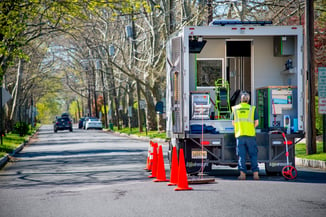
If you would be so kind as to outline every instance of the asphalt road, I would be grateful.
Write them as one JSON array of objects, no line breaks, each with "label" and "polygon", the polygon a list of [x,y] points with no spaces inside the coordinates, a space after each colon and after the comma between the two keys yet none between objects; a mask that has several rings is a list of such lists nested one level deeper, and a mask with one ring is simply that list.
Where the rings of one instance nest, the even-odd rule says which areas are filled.
[{"label": "asphalt road", "polygon": [[[312,217],[325,216],[326,210],[326,175],[325,171],[302,168],[298,168],[298,178],[294,181],[285,181],[281,176],[267,177],[262,169],[260,181],[253,181],[250,176],[247,181],[237,181],[237,169],[219,168],[213,173],[216,182],[212,184],[191,185],[192,191],[177,192],[165,183],[155,183],[146,176],[150,175],[144,169],[147,155],[148,141],[143,141],[94,130],[87,131],[75,129],[72,133],[67,131],[59,132],[55,134],[50,126],[43,126],[39,132],[37,137],[4,168],[0,172],[0,216],[7,217],[123,217],[147,216],[151,217],[232,216],[283,216],[307,216]],[[165,166],[169,177],[168,162],[165,155]],[[167,146],[163,144],[163,150],[166,155]]]}]

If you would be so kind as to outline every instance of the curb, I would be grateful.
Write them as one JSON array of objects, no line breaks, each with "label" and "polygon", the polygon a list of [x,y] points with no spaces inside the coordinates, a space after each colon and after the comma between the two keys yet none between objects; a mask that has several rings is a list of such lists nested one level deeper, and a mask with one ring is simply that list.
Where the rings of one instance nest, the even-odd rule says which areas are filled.
[{"label": "curb", "polygon": [[168,142],[167,141],[166,139],[154,138],[151,139],[150,137],[146,137],[142,136],[132,135],[132,134],[130,135],[126,133],[121,133],[108,130],[104,130],[104,132],[112,133],[113,134],[119,136],[129,137],[130,138],[142,140],[149,141],[164,143]]},{"label": "curb", "polygon": [[295,158],[295,165],[298,166],[308,167],[313,168],[317,168],[321,169],[326,170],[326,161],[314,160],[298,158]]},{"label": "curb", "polygon": [[0,169],[3,168],[8,161],[9,159],[9,154],[5,155],[4,157],[0,158]]},{"label": "curb", "polygon": [[28,140],[25,141],[21,144],[14,150],[13,151],[12,153],[8,154],[1,158],[0,159],[0,169],[4,167],[6,165],[10,158],[11,157],[20,152],[28,142],[32,136],[31,135],[28,139]]},{"label": "curb", "polygon": [[15,155],[20,152],[35,134],[37,134],[38,130],[36,130],[36,132],[32,135],[27,138],[29,139],[27,139],[14,150],[13,151],[13,152],[8,154],[1,158],[0,159],[0,169],[1,169],[6,165],[10,158],[11,157]]}]

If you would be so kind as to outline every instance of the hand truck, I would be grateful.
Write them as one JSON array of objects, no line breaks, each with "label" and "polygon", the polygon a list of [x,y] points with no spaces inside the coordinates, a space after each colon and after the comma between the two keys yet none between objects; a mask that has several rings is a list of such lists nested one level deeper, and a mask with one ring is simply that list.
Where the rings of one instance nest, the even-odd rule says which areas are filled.
[{"label": "hand truck", "polygon": [[286,153],[286,167],[285,165],[282,169],[282,173],[283,177],[287,180],[291,180],[296,178],[297,176],[297,171],[295,167],[291,165],[290,166],[289,157],[289,151],[288,146],[293,144],[292,141],[288,141],[284,132],[280,130],[274,130],[269,133],[281,133],[284,140],[285,149]]},{"label": "hand truck", "polygon": [[292,145],[293,144],[292,141],[288,141],[286,137],[284,132],[282,132],[282,137],[283,135],[284,142],[286,149],[286,162],[287,160],[286,166],[284,166],[282,170],[282,174],[285,179],[290,180],[295,179],[297,176],[297,171],[295,167],[291,165],[290,166],[289,160],[289,156],[288,145]]}]

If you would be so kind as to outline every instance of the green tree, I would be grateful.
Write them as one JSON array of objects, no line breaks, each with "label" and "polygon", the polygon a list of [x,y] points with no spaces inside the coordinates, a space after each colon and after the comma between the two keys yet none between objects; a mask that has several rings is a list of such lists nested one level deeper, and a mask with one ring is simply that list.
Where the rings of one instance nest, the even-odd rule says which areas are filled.
[{"label": "green tree", "polygon": [[55,94],[47,94],[36,104],[37,112],[37,120],[41,121],[41,123],[48,124],[52,123],[52,122],[56,116],[61,114],[61,104],[58,102],[57,97]]},{"label": "green tree", "polygon": [[81,108],[78,100],[75,100],[71,102],[69,108],[69,113],[74,120],[76,121],[80,120],[79,119],[82,115],[82,108]]},{"label": "green tree", "polygon": [[0,4],[0,80],[6,72],[7,68],[18,58],[23,58],[28,59],[28,56],[24,53],[22,48],[32,41],[42,36],[52,34],[61,31],[66,32],[71,26],[71,21],[73,16],[83,17],[83,9],[88,1],[58,1],[36,0],[2,0]]}]

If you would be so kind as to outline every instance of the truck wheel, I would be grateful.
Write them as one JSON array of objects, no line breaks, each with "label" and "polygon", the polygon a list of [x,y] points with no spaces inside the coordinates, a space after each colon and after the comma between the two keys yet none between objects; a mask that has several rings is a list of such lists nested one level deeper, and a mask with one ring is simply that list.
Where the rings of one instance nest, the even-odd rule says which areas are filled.
[{"label": "truck wheel", "polygon": [[266,170],[265,171],[267,176],[277,176],[281,173],[277,172],[273,172]]},{"label": "truck wheel", "polygon": [[279,171],[271,170],[270,165],[269,167],[268,163],[265,163],[265,171],[267,176],[276,176],[282,173],[280,172],[282,171]]},{"label": "truck wheel", "polygon": [[[195,167],[186,167],[187,173],[187,174],[192,175],[198,175],[200,172],[201,174],[202,168],[198,166]],[[207,167],[206,165],[203,172],[205,173],[206,172],[210,172],[212,169],[212,163],[208,163]]]},{"label": "truck wheel", "polygon": [[200,167],[190,167],[192,168],[186,167],[187,174],[196,176],[200,173],[201,169]]},{"label": "truck wheel", "polygon": [[[169,141],[169,147],[168,154],[168,158],[170,166],[171,169],[172,163],[172,154],[173,146],[171,141]],[[176,145],[177,155],[179,160],[179,154],[180,148],[183,148],[183,144],[179,143]]]},{"label": "truck wheel", "polygon": [[168,144],[169,146],[168,155],[167,155],[170,167],[171,169],[172,163],[172,151],[173,147],[171,143],[171,141],[167,142],[170,144]]}]

